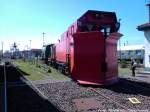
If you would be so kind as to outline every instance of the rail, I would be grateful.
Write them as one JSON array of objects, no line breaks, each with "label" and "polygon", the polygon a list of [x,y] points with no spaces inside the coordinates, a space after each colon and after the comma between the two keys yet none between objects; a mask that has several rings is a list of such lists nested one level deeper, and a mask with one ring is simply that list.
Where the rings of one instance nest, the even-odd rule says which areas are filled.
[{"label": "rail", "polygon": [[4,112],[7,112],[7,85],[6,72],[6,67],[4,63]]},{"label": "rail", "polygon": [[108,100],[121,107],[122,109],[127,110],[128,110],[128,107],[124,106],[110,98],[103,94],[99,91],[95,90],[97,89],[91,88],[89,89],[91,90],[98,94],[99,95],[100,95]]}]

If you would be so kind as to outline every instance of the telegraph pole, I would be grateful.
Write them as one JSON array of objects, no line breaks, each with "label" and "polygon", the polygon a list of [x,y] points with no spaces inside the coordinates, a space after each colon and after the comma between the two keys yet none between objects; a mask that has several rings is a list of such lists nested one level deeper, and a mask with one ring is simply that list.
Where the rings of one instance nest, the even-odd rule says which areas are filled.
[{"label": "telegraph pole", "polygon": [[46,33],[43,32],[42,34],[43,36],[43,48],[45,44],[44,41],[44,37]]},{"label": "telegraph pole", "polygon": [[3,59],[3,47],[4,43],[2,41],[2,55],[1,55]]},{"label": "telegraph pole", "polygon": [[31,58],[31,40],[29,40],[30,42],[30,60]]},{"label": "telegraph pole", "polygon": [[29,59],[29,46],[27,45],[26,44],[27,48],[27,59]]},{"label": "telegraph pole", "polygon": [[29,40],[30,42],[30,51],[31,49],[31,40]]}]

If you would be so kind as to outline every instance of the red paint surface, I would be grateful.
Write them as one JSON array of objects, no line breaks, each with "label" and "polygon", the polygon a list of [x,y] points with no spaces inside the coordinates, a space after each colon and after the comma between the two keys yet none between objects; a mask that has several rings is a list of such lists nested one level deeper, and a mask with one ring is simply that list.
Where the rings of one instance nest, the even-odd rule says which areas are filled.
[{"label": "red paint surface", "polygon": [[66,40],[61,41],[60,43],[56,44],[56,60],[62,62],[64,62],[65,64],[66,60],[66,54],[67,54],[66,50],[67,52],[66,47]]},{"label": "red paint surface", "polygon": [[108,66],[107,70],[108,69],[107,73],[106,74],[106,78],[108,79],[114,77],[118,77],[118,70],[117,55],[117,44],[118,40],[122,35],[118,33],[114,33],[110,34],[108,38],[106,40],[106,61]]},{"label": "red paint surface", "polygon": [[[72,77],[73,77],[79,81],[79,83],[84,84],[91,84],[98,85],[106,83],[112,82],[112,83],[117,81],[118,74],[117,55],[117,42],[120,36],[122,36],[117,33],[114,33],[109,36],[105,44],[103,35],[99,32],[88,32],[84,33],[77,33],[73,35],[74,42],[74,46],[72,48],[71,63],[71,73]],[[106,58],[106,61],[108,66],[107,72],[106,73],[102,72],[101,68],[102,64],[105,59]],[[104,46],[106,45],[106,57],[104,56]]]},{"label": "red paint surface", "polygon": [[74,58],[70,57],[72,58],[71,63],[71,69],[72,67],[71,73],[74,78],[78,80],[93,82],[98,82],[102,80],[103,80],[103,78],[104,74],[101,69],[101,64],[103,61],[105,57],[103,57],[104,53],[104,39],[102,35],[102,33],[98,32],[88,32],[86,33],[77,33],[73,36],[74,38]]}]

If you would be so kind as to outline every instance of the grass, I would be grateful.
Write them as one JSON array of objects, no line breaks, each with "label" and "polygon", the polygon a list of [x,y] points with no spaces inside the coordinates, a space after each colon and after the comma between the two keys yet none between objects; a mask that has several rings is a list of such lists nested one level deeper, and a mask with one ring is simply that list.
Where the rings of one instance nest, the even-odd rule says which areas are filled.
[{"label": "grass", "polygon": [[69,79],[68,77],[60,73],[56,70],[50,67],[51,71],[51,73],[49,73],[43,69],[42,65],[39,61],[38,66],[37,65],[35,62],[31,61],[30,62],[28,61],[18,60],[14,60],[13,63],[18,66],[19,69],[23,72],[24,72],[25,76],[26,77],[31,80],[33,81],[37,80],[41,80],[45,78],[46,76],[50,76],[52,79],[57,80],[65,80]]},{"label": "grass", "polygon": [[50,75],[54,78],[53,79],[61,80],[70,79],[68,77],[63,74],[62,74],[58,71],[55,69],[51,67],[50,68],[52,72]]},{"label": "grass", "polygon": [[[15,60],[13,61],[15,65],[17,65],[19,69],[23,72],[24,72],[25,76],[26,77],[31,80],[32,80],[32,81],[45,79],[46,76],[50,76],[52,79],[57,80],[68,80],[70,79],[66,76],[62,74],[58,71],[55,69],[51,67],[48,68],[51,70],[51,73],[48,73],[48,72],[44,70],[42,66],[43,66],[42,63],[39,62],[38,65],[40,67],[37,67],[35,62],[34,61],[30,61],[30,64],[29,61],[17,60]],[[123,68],[122,69],[119,65],[118,68],[119,76],[127,75],[131,75],[132,72],[129,67]],[[136,72],[140,71],[143,69],[141,68],[137,68]]]},{"label": "grass", "polygon": [[15,59],[14,64],[16,64],[21,71],[24,72],[25,76],[29,79],[33,81],[35,80],[39,80],[44,79],[44,75],[38,70],[40,68],[35,67],[32,65],[26,62],[24,62],[20,60],[16,60]]},{"label": "grass", "polygon": [[[132,74],[132,70],[128,67],[124,68],[121,68],[119,65],[118,67],[118,71],[120,76],[123,75],[131,75]],[[141,68],[137,67],[135,71],[135,73],[137,73],[144,70],[142,69],[144,68]]]},{"label": "grass", "polygon": [[132,73],[133,72],[129,69],[131,68],[121,68],[119,65],[118,69],[119,75],[128,75]]}]

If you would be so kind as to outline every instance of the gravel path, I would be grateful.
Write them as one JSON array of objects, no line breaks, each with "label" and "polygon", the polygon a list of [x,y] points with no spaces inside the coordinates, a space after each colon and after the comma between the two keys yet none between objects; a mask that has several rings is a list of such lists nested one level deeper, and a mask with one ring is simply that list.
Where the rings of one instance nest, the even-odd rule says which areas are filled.
[{"label": "gravel path", "polygon": [[68,78],[66,81],[66,79],[62,80],[55,80],[49,76],[48,76],[46,77],[42,80],[40,80],[32,81],[32,83],[36,85],[39,84],[53,83],[63,82],[67,82],[72,80]]}]

